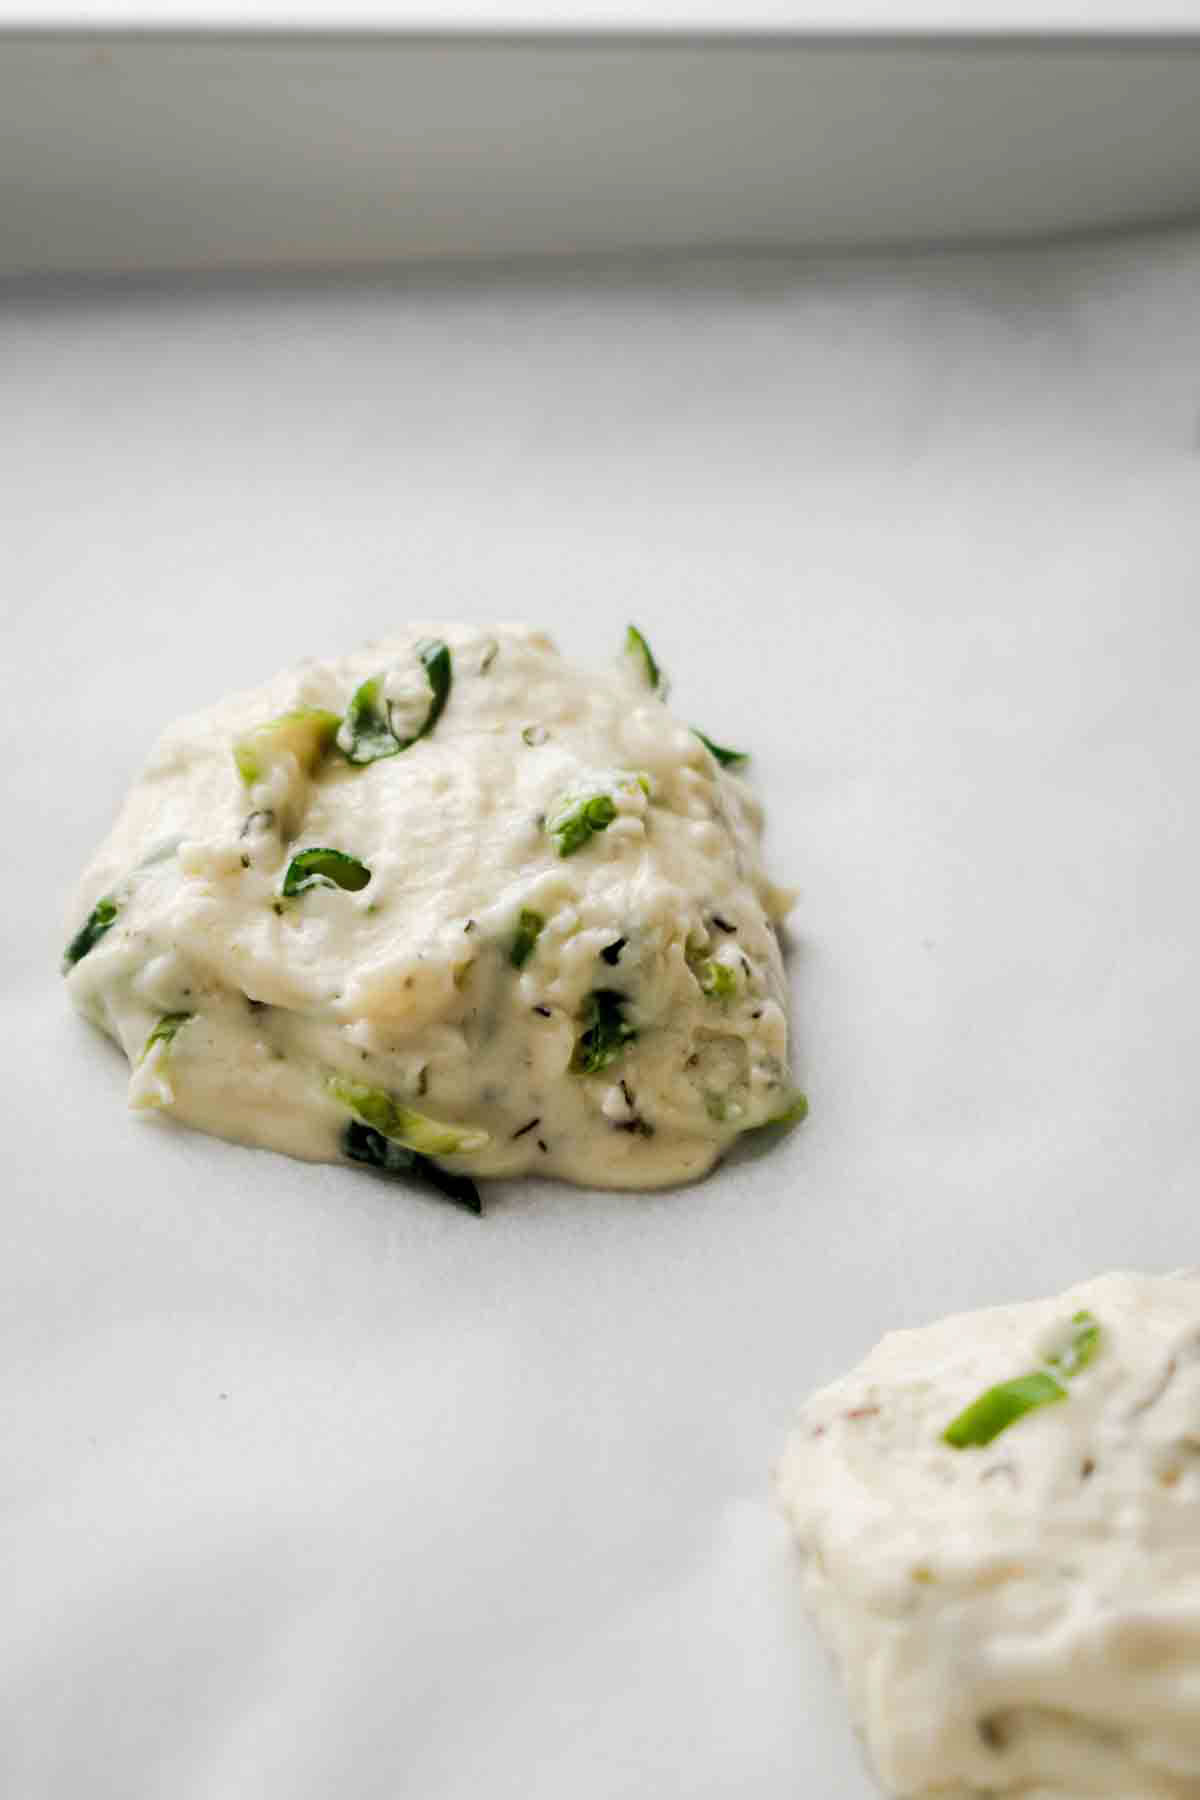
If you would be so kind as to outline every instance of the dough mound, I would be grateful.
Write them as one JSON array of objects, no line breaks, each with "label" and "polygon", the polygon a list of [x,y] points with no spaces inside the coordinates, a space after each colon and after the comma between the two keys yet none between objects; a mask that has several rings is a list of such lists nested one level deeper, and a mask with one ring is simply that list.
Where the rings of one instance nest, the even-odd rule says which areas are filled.
[{"label": "dough mound", "polygon": [[546,636],[527,628],[426,625],[334,661],[312,661],[167,729],[78,890],[66,967],[72,1002],[121,1045],[131,1063],[130,1103],[227,1138],[317,1160],[353,1160],[392,1174],[428,1173],[455,1198],[472,1193],[470,1177],[539,1173],[604,1187],[650,1188],[701,1176],[740,1133],[797,1110],[788,1073],[786,989],[775,925],[790,903],[759,865],[760,811],[750,789],[666,708],[649,653],[598,676],[569,667]]},{"label": "dough mound", "polygon": [[[1128,1800],[1195,1800],[1200,1794],[1200,1279],[1113,1273],[1046,1301],[998,1308],[887,1336],[858,1368],[811,1399],[777,1470],[777,1493],[802,1549],[806,1597],[843,1673],[855,1719],[883,1785],[897,1795],[946,1800],[1011,1794],[1046,1800],[1102,1795]],[[1061,1392],[999,1425],[1021,1377],[1023,1395]]]}]

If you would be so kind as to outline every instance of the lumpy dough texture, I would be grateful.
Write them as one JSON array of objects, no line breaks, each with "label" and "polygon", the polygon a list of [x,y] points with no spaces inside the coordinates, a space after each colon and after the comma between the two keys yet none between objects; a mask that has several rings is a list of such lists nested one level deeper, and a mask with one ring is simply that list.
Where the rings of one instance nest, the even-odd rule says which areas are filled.
[{"label": "lumpy dough texture", "polygon": [[431,1155],[454,1173],[494,1177],[530,1171],[606,1187],[654,1187],[702,1175],[741,1132],[778,1118],[791,1105],[785,983],[775,926],[790,901],[760,867],[760,808],[745,782],[726,771],[626,660],[614,673],[586,674],[566,664],[546,636],[531,629],[426,626],[334,661],[309,663],[167,729],[78,889],[67,983],[76,1006],[120,1044],[132,1064],[130,1101],[227,1138],[314,1159],[341,1159],[351,1122]]},{"label": "lumpy dough texture", "polygon": [[[1048,1800],[1104,1795],[1129,1800],[1195,1800],[1200,1794],[1200,1280],[1118,1274],[1091,1281],[1057,1298],[961,1316],[885,1338],[857,1369],[811,1399],[777,1471],[778,1496],[801,1545],[807,1599],[844,1675],[854,1718],[884,1785],[896,1795],[944,1799],[1009,1795]],[[1037,1367],[1054,1375],[1065,1396],[1018,1416],[988,1443],[953,1449],[942,1434],[975,1399]],[[1081,1311],[1100,1327],[1091,1360],[1067,1378],[1051,1358]]]}]

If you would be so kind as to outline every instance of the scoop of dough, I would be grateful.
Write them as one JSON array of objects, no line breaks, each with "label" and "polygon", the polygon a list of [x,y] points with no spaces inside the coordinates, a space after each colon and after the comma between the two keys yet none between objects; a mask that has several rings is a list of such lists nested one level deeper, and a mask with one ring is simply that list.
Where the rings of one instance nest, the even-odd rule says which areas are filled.
[{"label": "scoop of dough", "polygon": [[760,811],[751,793],[665,706],[634,661],[600,677],[570,668],[545,636],[531,629],[425,626],[333,662],[311,662],[168,729],[82,882],[72,920],[67,986],[77,1007],[121,1044],[132,1065],[130,1101],[227,1138],[316,1159],[353,1158],[397,1174],[418,1157],[461,1175],[501,1176],[531,1171],[604,1187],[653,1187],[702,1175],[739,1133],[776,1118],[790,1106],[785,979],[774,927],[788,902],[759,864]]},{"label": "scoop of dough", "polygon": [[854,1716],[884,1785],[902,1796],[1020,1795],[1055,1800],[1102,1794],[1135,1800],[1200,1796],[1200,1280],[1114,1273],[1052,1299],[964,1315],[886,1337],[857,1369],[811,1399],[777,1470],[777,1494],[800,1542],[808,1602],[841,1667]]}]

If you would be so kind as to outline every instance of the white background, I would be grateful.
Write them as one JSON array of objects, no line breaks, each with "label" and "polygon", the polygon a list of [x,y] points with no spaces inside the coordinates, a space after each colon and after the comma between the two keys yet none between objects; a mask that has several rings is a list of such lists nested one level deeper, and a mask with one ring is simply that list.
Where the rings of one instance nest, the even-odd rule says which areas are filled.
[{"label": "white background", "polygon": [[[0,308],[6,883],[2,1081],[9,1129],[0,1264],[0,1791],[16,1800],[476,1800],[858,1800],[869,1793],[833,1683],[798,1611],[794,1565],[769,1503],[768,1470],[800,1399],[895,1324],[1052,1290],[1109,1267],[1195,1262],[1200,876],[1193,811],[1200,716],[1195,567],[1200,546],[1200,240],[1181,238],[1094,248],[823,265],[771,260],[440,281],[11,289]],[[775,873],[802,887],[790,968],[810,1122],[772,1155],[735,1164],[693,1190],[645,1198],[515,1184],[497,1192],[483,1222],[347,1169],[300,1165],[128,1118],[120,1057],[68,1011],[58,983],[62,900],[163,723],[298,656],[350,645],[412,614],[538,620],[581,660],[604,660],[635,618],[673,676],[680,713],[753,752]]]}]

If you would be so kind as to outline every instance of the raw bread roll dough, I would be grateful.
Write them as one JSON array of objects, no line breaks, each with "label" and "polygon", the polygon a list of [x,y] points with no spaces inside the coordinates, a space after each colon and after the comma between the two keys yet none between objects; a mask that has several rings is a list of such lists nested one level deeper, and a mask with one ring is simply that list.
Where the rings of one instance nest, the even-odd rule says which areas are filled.
[{"label": "raw bread roll dough", "polygon": [[1200,1796],[1200,1280],[1114,1273],[1053,1299],[964,1315],[886,1337],[858,1368],[811,1399],[777,1471],[778,1494],[802,1549],[807,1599],[844,1675],[855,1720],[885,1787],[902,1796],[1018,1795],[1051,1800],[1097,1795],[1146,1800]]},{"label": "raw bread roll dough", "polygon": [[403,1174],[415,1156],[454,1176],[544,1173],[598,1186],[653,1187],[702,1175],[738,1135],[795,1108],[788,1071],[785,982],[775,928],[790,899],[766,879],[759,860],[760,809],[749,789],[664,705],[653,659],[632,653],[613,674],[587,675],[567,665],[546,636],[530,629],[427,626],[330,662],[311,662],[167,729],[79,888],[67,980],[74,1004],[122,1046],[132,1066],[130,1101],[224,1137],[319,1160],[348,1156]]}]

